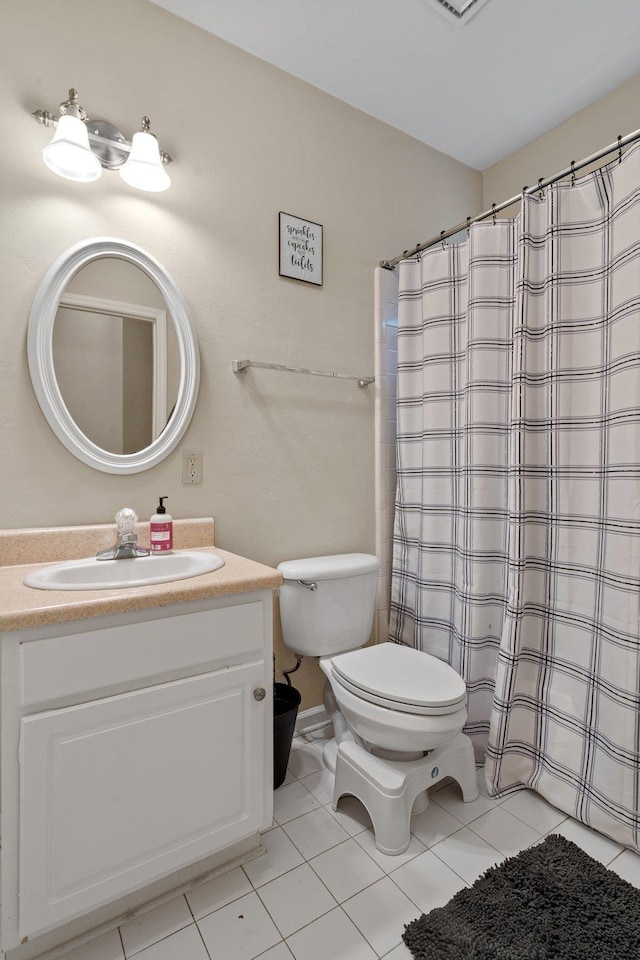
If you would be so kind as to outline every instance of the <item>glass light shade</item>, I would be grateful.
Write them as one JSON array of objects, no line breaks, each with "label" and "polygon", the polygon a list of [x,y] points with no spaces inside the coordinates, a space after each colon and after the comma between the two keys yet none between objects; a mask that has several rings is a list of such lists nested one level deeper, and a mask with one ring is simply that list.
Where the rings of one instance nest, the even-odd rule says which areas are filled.
[{"label": "glass light shade", "polygon": [[160,192],[169,188],[171,180],[163,166],[157,140],[153,135],[144,131],[139,131],[133,135],[131,152],[126,162],[120,169],[120,174],[123,180],[135,188],[152,192]]},{"label": "glass light shade", "polygon": [[98,158],[92,153],[89,143],[88,132],[84,122],[77,117],[65,113],[58,120],[55,134],[52,140],[43,150],[43,158],[46,165],[55,173],[67,179],[82,182],[96,181],[102,174],[102,167]]}]

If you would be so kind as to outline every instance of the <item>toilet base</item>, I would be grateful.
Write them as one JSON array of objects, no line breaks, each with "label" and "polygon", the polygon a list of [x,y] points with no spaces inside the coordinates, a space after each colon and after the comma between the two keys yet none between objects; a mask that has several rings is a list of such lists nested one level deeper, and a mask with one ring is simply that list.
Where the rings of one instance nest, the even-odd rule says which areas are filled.
[{"label": "toilet base", "polygon": [[407,849],[410,841],[410,816],[425,809],[428,803],[427,789],[446,777],[454,779],[461,788],[464,802],[474,801],[479,794],[476,776],[474,751],[470,739],[461,732],[451,741],[435,749],[421,759],[402,762],[384,759],[374,756],[357,743],[346,741],[340,744],[336,759],[333,810],[337,809],[339,798],[344,795],[353,795],[364,804],[372,820],[377,849],[388,855],[399,855]]}]

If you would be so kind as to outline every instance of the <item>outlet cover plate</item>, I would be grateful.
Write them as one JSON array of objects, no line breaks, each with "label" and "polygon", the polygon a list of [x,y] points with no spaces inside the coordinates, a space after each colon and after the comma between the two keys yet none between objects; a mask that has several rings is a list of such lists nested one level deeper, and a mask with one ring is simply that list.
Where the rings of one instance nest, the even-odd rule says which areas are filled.
[{"label": "outlet cover plate", "polygon": [[183,456],[183,476],[182,480],[183,484],[202,484],[202,452],[190,452],[185,452]]}]

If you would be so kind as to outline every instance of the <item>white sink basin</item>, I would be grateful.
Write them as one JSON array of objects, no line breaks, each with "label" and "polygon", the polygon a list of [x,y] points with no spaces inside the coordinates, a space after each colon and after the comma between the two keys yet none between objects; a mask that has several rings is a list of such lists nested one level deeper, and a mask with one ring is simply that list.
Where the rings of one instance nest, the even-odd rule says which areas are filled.
[{"label": "white sink basin", "polygon": [[67,561],[45,566],[27,575],[23,583],[30,587],[47,590],[89,590],[116,589],[143,586],[189,578],[211,572],[223,566],[225,561],[217,554],[186,550],[162,556],[154,555],[132,559],[108,560],[100,561],[94,558]]}]

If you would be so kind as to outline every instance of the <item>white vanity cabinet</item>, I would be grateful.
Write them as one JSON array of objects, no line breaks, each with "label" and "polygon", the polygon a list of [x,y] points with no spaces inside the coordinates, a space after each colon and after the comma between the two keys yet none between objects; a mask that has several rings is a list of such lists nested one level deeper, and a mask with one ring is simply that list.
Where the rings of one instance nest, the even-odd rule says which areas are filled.
[{"label": "white vanity cabinet", "polygon": [[272,595],[270,589],[7,633],[2,636],[2,950],[8,950],[221,852],[237,857],[240,850],[258,847],[258,832],[272,823]]}]

